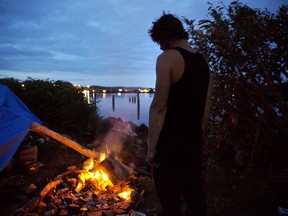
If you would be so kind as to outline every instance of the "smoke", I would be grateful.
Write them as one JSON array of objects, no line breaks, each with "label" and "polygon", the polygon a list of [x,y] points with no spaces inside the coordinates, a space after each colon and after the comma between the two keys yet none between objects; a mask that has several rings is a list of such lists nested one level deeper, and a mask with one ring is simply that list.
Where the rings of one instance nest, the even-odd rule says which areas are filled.
[{"label": "smoke", "polygon": [[103,137],[100,142],[101,142],[100,148],[99,151],[103,153],[106,153],[110,155],[116,159],[120,161],[122,161],[121,155],[123,155],[123,149],[125,142],[128,138],[136,135],[134,131],[135,130],[135,126],[133,126],[133,124],[129,122],[125,122],[118,118],[118,119],[110,117],[106,120],[108,121],[108,125],[105,125],[108,129]]}]

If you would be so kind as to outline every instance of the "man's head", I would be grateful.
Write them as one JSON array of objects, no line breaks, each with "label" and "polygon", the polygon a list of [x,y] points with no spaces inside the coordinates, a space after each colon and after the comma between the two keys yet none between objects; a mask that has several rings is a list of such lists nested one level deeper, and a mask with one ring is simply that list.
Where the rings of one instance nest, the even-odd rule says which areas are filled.
[{"label": "man's head", "polygon": [[170,43],[168,42],[170,41],[179,40],[183,39],[187,40],[188,38],[188,34],[185,30],[182,23],[178,18],[171,14],[166,14],[164,13],[159,19],[154,22],[153,23],[152,27],[148,30],[148,33],[153,41],[161,45],[162,46]]}]

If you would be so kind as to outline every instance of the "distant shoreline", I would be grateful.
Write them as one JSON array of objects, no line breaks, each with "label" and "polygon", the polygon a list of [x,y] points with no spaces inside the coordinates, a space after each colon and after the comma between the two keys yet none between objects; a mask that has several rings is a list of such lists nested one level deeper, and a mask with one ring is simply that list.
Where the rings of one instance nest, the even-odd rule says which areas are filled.
[{"label": "distant shoreline", "polygon": [[80,88],[87,91],[91,91],[97,93],[154,93],[155,91],[155,89],[153,88],[135,87],[125,87],[119,86],[113,87],[95,86],[80,87],[82,86],[78,87]]}]

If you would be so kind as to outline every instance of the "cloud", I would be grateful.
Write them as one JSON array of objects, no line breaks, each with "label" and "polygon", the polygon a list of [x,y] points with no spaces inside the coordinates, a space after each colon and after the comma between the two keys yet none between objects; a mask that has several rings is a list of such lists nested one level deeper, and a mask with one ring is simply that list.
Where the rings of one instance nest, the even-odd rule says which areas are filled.
[{"label": "cloud", "polygon": [[[100,77],[109,76],[110,80],[115,80],[123,74],[130,76],[134,75],[139,76],[140,71],[147,71],[154,75],[154,64],[157,52],[149,47],[152,43],[148,37],[147,32],[151,22],[147,23],[147,10],[143,6],[147,7],[146,1],[140,1],[140,4],[126,0],[120,1],[72,1],[63,0],[62,2],[56,1],[42,2],[35,0],[31,0],[24,3],[18,0],[12,2],[7,0],[3,0],[0,5],[0,10],[5,12],[0,14],[0,22],[4,24],[4,28],[0,32],[3,37],[0,43],[0,50],[1,54],[0,67],[10,71],[14,71],[13,75],[23,77],[23,72],[31,74],[31,76],[52,78],[59,73],[58,77],[66,73],[78,75],[81,80],[84,72],[89,81],[90,74],[96,74]],[[118,82],[122,82],[121,77]]]},{"label": "cloud", "polygon": [[[12,76],[23,79],[27,73],[36,78],[65,79],[85,85],[91,85],[101,83],[107,83],[107,85],[138,85],[154,87],[155,61],[160,52],[159,47],[151,41],[147,33],[154,20],[161,16],[163,11],[169,12],[192,19],[204,18],[207,14],[207,1],[201,0],[163,0],[159,1],[149,0],[85,0],[81,1],[61,0],[42,1],[38,0],[0,0],[0,33],[1,37],[0,44],[0,67],[2,76],[8,73]],[[250,0],[255,3],[255,0]]]}]

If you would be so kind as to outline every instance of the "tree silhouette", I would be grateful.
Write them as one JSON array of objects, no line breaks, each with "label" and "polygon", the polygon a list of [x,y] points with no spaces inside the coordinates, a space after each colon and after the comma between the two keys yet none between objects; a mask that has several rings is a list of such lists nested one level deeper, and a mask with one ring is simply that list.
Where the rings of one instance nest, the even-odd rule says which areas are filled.
[{"label": "tree silhouette", "polygon": [[191,44],[199,47],[200,51],[206,55],[213,75],[213,83],[212,104],[210,116],[210,122],[207,132],[208,141],[206,147],[212,156],[222,161],[226,171],[230,172],[236,165],[241,166],[242,170],[262,174],[272,170],[288,168],[288,138],[288,85],[287,81],[288,71],[287,67],[288,61],[288,5],[282,5],[275,15],[267,10],[253,9],[238,1],[234,1],[228,7],[222,4],[217,6],[209,3],[208,18],[201,20],[195,25],[195,20],[184,19],[191,37]]}]

